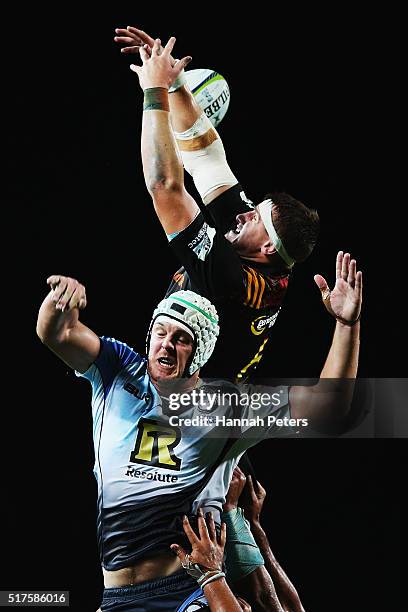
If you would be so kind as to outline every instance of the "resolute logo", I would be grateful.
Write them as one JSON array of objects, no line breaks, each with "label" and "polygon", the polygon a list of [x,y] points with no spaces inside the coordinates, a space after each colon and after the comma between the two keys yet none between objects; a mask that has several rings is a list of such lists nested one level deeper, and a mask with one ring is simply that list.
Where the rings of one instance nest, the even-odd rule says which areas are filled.
[{"label": "resolute logo", "polygon": [[273,326],[278,315],[278,312],[272,315],[265,315],[258,318],[252,321],[251,326],[251,330],[254,335],[259,335],[263,333],[267,328],[269,329]]}]

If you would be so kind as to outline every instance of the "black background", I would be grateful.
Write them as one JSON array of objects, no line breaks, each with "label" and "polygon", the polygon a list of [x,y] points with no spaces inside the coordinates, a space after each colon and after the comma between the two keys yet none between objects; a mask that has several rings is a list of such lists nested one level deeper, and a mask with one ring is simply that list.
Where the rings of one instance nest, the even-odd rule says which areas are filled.
[{"label": "black background", "polygon": [[[402,376],[396,357],[398,326],[379,324],[390,316],[380,281],[384,278],[374,257],[375,236],[372,221],[377,204],[367,196],[367,185],[377,180],[366,171],[371,121],[366,89],[369,51],[358,21],[338,11],[314,13],[288,6],[286,13],[272,5],[251,9],[230,8],[228,17],[220,15],[220,7],[180,5],[122,12],[96,9],[85,16],[83,7],[57,7],[47,14],[36,11],[11,14],[5,27],[7,108],[5,115],[8,190],[4,210],[3,288],[5,292],[8,372],[2,426],[1,589],[70,589],[73,610],[96,610],[102,589],[95,540],[95,486],[92,474],[91,425],[88,384],[75,378],[35,337],[35,323],[39,305],[46,293],[46,277],[55,273],[76,277],[86,285],[89,305],[81,318],[98,333],[111,335],[141,349],[153,306],[161,297],[177,264],[167,246],[144,185],[140,162],[141,94],[136,77],[112,40],[115,26],[137,25],[165,40],[171,35],[177,35],[176,54],[194,56],[189,68],[210,67],[225,75],[231,90],[231,104],[220,129],[230,164],[250,197],[257,199],[273,189],[284,189],[319,211],[322,223],[321,238],[310,259],[298,266],[259,374],[266,376],[317,376],[330,342],[332,324],[322,308],[312,275],[321,272],[332,284],[337,250],[350,251],[363,271],[365,285],[360,376]],[[262,444],[252,453],[257,472],[268,493],[263,519],[275,553],[298,588],[307,611],[369,610],[372,600],[382,609],[389,609],[393,588],[387,581],[387,569],[393,566],[391,527],[399,511],[398,494],[404,453],[400,440],[325,440],[279,440]]]}]

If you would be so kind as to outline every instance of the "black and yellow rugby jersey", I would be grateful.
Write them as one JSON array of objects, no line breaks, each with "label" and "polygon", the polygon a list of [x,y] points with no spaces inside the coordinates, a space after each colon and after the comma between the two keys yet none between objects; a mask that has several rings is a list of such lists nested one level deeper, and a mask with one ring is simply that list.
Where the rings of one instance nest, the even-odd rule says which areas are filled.
[{"label": "black and yellow rugby jersey", "polygon": [[249,261],[240,257],[225,236],[228,231],[236,226],[236,216],[252,207],[239,183],[223,193],[207,206],[204,213],[200,213],[186,229],[178,233],[169,243],[183,266],[174,275],[166,294],[167,296],[181,289],[190,289],[206,297],[216,306],[220,319],[220,335],[210,362],[201,370],[204,377],[225,378],[239,382],[248,380],[262,358],[265,346],[269,339],[286,292],[289,280],[289,273],[277,275],[269,265]]}]

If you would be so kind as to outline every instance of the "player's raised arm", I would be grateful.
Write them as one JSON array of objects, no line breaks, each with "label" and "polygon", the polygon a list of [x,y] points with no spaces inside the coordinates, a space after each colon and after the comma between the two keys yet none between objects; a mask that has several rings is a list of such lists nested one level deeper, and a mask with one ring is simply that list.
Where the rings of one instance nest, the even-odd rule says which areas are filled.
[{"label": "player's raised arm", "polygon": [[336,320],[336,325],[331,346],[317,385],[309,387],[293,386],[290,391],[291,415],[295,418],[335,419],[346,416],[350,408],[354,386],[353,381],[357,375],[360,339],[360,318],[362,299],[362,271],[356,271],[356,261],[350,258],[350,254],[340,251],[337,256],[336,263],[336,283],[334,288],[331,292],[326,281],[321,275],[315,275],[315,281],[321,292],[324,305],[328,311]]},{"label": "player's raised arm", "polygon": [[160,41],[156,40],[150,56],[143,47],[139,48],[143,66],[132,65],[132,69],[136,72],[139,78],[140,85],[144,92],[144,98],[142,132],[142,159],[144,176],[147,188],[152,198],[157,215],[165,231],[169,235],[184,229],[189,225],[199,211],[198,207],[194,199],[185,191],[183,166],[179,155],[170,122],[168,91],[170,85],[190,59],[186,57],[175,66],[171,65],[170,54],[176,39],[172,36],[161,54],[159,51],[161,46]]},{"label": "player's raised arm", "polygon": [[[197,103],[186,82],[183,71],[181,71],[169,87],[169,106],[171,113],[171,121],[177,143],[185,169],[192,177],[196,187],[204,203],[209,204],[218,196],[239,182],[229,167],[222,141],[218,133],[211,122]],[[143,31],[128,25],[127,29],[117,28],[114,40],[120,44],[126,45],[120,50],[126,54],[137,53],[140,48],[144,48],[145,52],[151,55],[155,40]],[[170,57],[172,64],[177,61]],[[163,52],[161,47],[159,53]]]},{"label": "player's raised arm", "polygon": [[256,610],[273,612],[285,612],[278,597],[273,580],[267,570],[264,552],[254,538],[249,527],[247,514],[242,512],[241,505],[241,496],[248,479],[237,465],[233,473],[223,509],[222,519],[226,523],[227,529],[226,557],[227,579],[234,592],[244,597],[252,606]]},{"label": "player's raised arm", "polygon": [[98,356],[100,345],[100,341],[97,335],[79,321],[79,310],[86,307],[86,298],[85,287],[76,280],[72,278],[54,274],[47,279],[47,283],[50,287],[50,291],[44,300],[39,311],[36,330],[40,340],[69,366],[81,372],[85,372]]},{"label": "player's raised arm", "polygon": [[[258,481],[253,479],[251,475],[246,476],[246,484],[243,493],[240,497],[239,502],[240,507],[243,509],[245,517],[250,523],[251,531],[260,550],[265,563],[265,570],[272,581],[281,605],[284,612],[305,612],[296,589],[283,569],[275,557],[273,553],[267,536],[261,525],[260,518],[264,501],[266,497],[266,491]],[[261,595],[266,595],[265,591],[261,591]]]}]

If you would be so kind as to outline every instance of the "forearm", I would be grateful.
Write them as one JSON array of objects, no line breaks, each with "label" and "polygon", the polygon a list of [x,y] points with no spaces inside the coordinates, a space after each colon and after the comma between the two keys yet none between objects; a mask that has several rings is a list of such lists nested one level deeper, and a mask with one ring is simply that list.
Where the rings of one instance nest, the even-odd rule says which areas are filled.
[{"label": "forearm", "polygon": [[[167,188],[167,189],[182,188],[184,184],[182,162],[179,156],[176,143],[170,123],[170,113],[166,110],[144,110],[142,128],[142,155],[143,171],[146,185],[150,193],[158,189]],[[168,94],[165,88],[161,88],[159,93],[164,105],[168,102]]]},{"label": "forearm", "polygon": [[184,85],[172,93],[169,94],[169,98],[171,121],[173,128],[175,132],[183,132],[190,128],[202,114],[202,110],[195,100],[188,86]]},{"label": "forearm", "polygon": [[305,612],[297,592],[295,588],[273,554],[267,537],[259,522],[251,522],[251,531],[264,559],[266,569],[270,575],[277,592],[280,602],[285,612]]},{"label": "forearm", "polygon": [[352,326],[345,325],[339,321],[337,321],[332,343],[331,347],[324,366],[320,374],[320,378],[340,379],[350,378],[356,378],[358,366],[358,362],[360,341],[360,321]]},{"label": "forearm", "polygon": [[205,585],[203,590],[208,602],[211,611],[218,612],[242,612],[241,607],[224,578],[219,579]]},{"label": "forearm", "polygon": [[44,300],[40,308],[37,320],[36,332],[42,342],[51,348],[65,340],[69,331],[79,324],[79,312],[77,308],[64,313],[56,308],[56,304],[53,300],[53,291],[50,291]]},{"label": "forearm", "polygon": [[227,577],[229,583],[233,585],[235,591],[249,601],[254,612],[271,611],[282,612],[272,579],[264,567],[264,560],[251,532],[248,521],[245,520],[241,508],[235,508],[229,509],[226,503],[222,517],[227,527],[226,559]]},{"label": "forearm", "polygon": [[[79,321],[79,306],[68,306],[69,298],[72,289],[72,285],[64,301],[57,304],[54,300],[54,290],[49,293],[40,307],[37,323],[37,333],[42,342],[70,367],[81,372],[85,372],[98,356],[100,348],[100,340],[95,333]],[[83,308],[86,303],[84,292],[78,302]],[[65,312],[60,308],[66,308]]]},{"label": "forearm", "polygon": [[234,589],[236,593],[250,603],[253,612],[286,612],[282,606],[275,588],[272,578],[265,565],[257,567],[254,571],[234,583]]},{"label": "forearm", "polygon": [[222,193],[239,182],[229,167],[222,142],[218,133],[195,100],[188,86],[184,85],[169,95],[171,115],[171,121],[184,168],[193,178],[196,188],[205,204],[209,204]]}]

